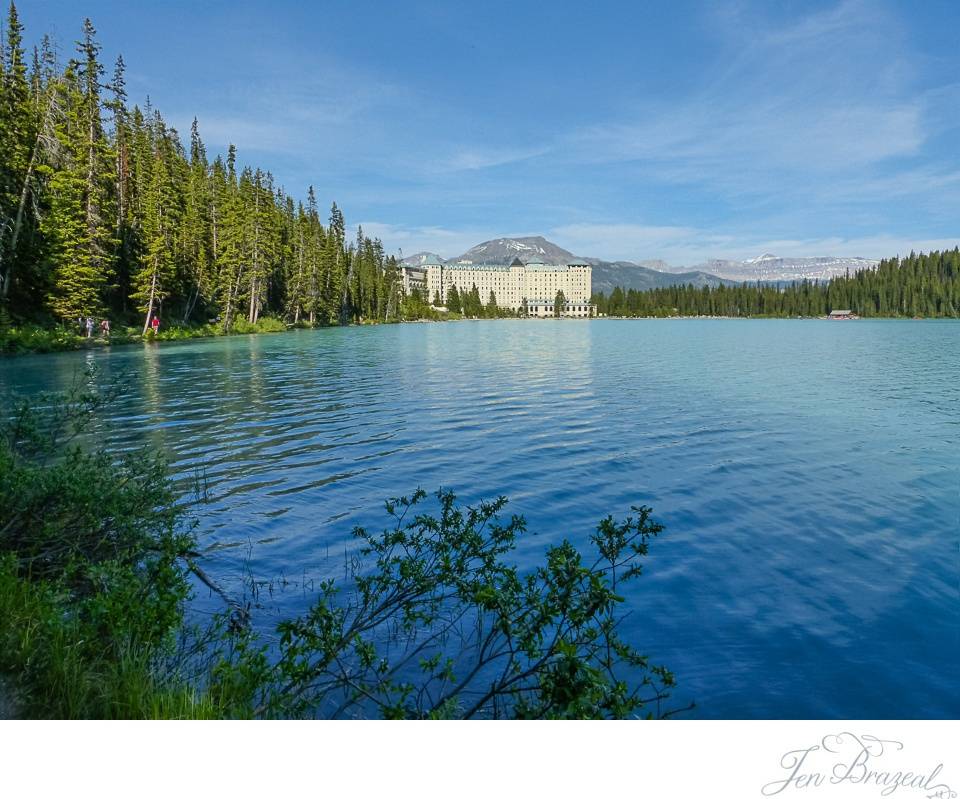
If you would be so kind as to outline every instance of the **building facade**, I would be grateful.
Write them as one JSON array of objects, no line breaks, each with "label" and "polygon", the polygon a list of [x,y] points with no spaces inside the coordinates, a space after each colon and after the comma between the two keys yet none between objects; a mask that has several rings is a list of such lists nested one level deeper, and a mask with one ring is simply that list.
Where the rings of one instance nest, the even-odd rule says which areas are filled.
[{"label": "building facade", "polygon": [[482,302],[486,303],[492,291],[498,306],[515,311],[525,310],[530,316],[555,316],[554,302],[558,291],[562,291],[566,302],[561,316],[594,316],[594,307],[590,305],[592,266],[574,263],[560,266],[537,263],[524,264],[517,259],[508,266],[469,264],[470,263],[444,264],[438,262],[425,262],[427,295],[431,300],[437,295],[445,302],[451,287],[456,286],[458,293],[470,292],[475,285]]},{"label": "building facade", "polygon": [[401,277],[403,290],[405,294],[409,296],[415,290],[420,291],[421,295],[428,302],[430,298],[427,294],[427,268],[422,265],[417,265],[401,264],[399,268]]}]

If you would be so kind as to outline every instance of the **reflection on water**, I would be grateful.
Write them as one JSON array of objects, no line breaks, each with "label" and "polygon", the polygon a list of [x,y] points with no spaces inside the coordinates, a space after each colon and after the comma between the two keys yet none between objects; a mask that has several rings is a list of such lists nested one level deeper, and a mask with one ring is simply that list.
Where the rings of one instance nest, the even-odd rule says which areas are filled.
[{"label": "reflection on water", "polygon": [[[0,363],[0,389],[28,392],[65,386],[86,360],[97,363],[103,383],[123,373],[128,387],[96,434],[118,451],[147,445],[167,452],[185,491],[203,487],[208,501],[197,508],[203,540],[217,546],[209,569],[234,586],[243,567],[262,577],[337,575],[353,524],[381,524],[383,499],[417,488],[453,487],[466,501],[505,493],[532,530],[518,554],[531,563],[546,545],[566,536],[582,545],[602,515],[625,515],[632,504],[651,504],[666,527],[630,600],[629,635],[641,649],[676,671],[684,696],[697,699],[699,716],[848,717],[956,716],[958,712],[958,546],[960,534],[960,324],[900,322],[679,321],[581,322],[571,320],[400,326],[317,331],[16,359]],[[309,596],[292,590],[275,597],[274,613],[300,611]]]}]

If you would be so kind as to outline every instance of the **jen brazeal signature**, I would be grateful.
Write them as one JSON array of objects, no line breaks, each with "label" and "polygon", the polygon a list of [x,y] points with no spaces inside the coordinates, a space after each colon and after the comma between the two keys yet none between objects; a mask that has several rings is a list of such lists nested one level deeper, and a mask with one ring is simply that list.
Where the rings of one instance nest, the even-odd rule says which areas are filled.
[{"label": "jen brazeal signature", "polygon": [[884,740],[871,735],[842,732],[838,734],[824,736],[819,743],[808,747],[788,751],[780,758],[781,778],[765,783],[760,792],[765,796],[785,795],[797,791],[808,793],[819,788],[846,785],[868,788],[875,787],[880,796],[923,796],[929,799],[956,799],[957,793],[946,783],[941,775],[944,767],[941,762],[932,767],[906,768],[902,762],[903,743],[893,740]]}]

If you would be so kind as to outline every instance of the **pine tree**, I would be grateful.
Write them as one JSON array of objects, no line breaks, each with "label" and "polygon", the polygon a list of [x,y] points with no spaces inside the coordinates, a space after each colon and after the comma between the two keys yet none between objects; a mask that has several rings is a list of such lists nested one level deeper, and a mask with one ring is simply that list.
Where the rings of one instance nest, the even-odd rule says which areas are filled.
[{"label": "pine tree", "polygon": [[566,299],[562,290],[558,290],[555,296],[554,303],[554,317],[560,317],[564,315],[566,308]]},{"label": "pine tree", "polygon": [[460,296],[458,291],[456,285],[451,285],[448,291],[446,306],[448,310],[454,313],[461,313],[463,310],[461,303]]},{"label": "pine tree", "polygon": [[[20,254],[18,248],[27,210],[45,135],[49,133],[48,94],[39,87],[35,95],[31,96],[22,41],[23,30],[15,4],[10,2],[6,40],[0,60],[0,180],[0,305],[5,315],[5,307],[15,275],[14,266]],[[40,57],[35,57],[35,80],[42,80]]]},{"label": "pine tree", "polygon": [[347,283],[347,252],[345,246],[345,221],[342,213],[334,202],[331,208],[322,274],[324,289],[322,297],[322,311],[325,317],[325,324],[344,322],[343,311],[345,300],[344,294]]},{"label": "pine tree", "polygon": [[144,313],[143,334],[149,329],[152,318],[157,315],[164,299],[169,295],[175,276],[175,265],[173,255],[173,235],[177,222],[177,201],[173,178],[167,156],[169,142],[158,118],[155,123],[153,157],[148,188],[144,200],[143,229],[143,248],[139,269],[133,277],[133,299],[137,301],[140,311]]},{"label": "pine tree", "polygon": [[125,302],[130,293],[131,276],[136,267],[133,236],[130,224],[128,207],[131,193],[130,150],[132,134],[127,106],[127,97],[125,81],[125,65],[121,54],[116,60],[114,72],[110,87],[113,98],[104,104],[112,116],[114,161],[113,180],[113,195],[115,202],[115,212],[114,239],[116,243],[116,252],[114,257],[117,294],[121,307],[125,308]]},{"label": "pine tree", "polygon": [[112,259],[115,251],[110,212],[110,191],[113,157],[103,131],[100,115],[100,80],[102,68],[97,59],[99,52],[92,23],[85,19],[82,38],[77,48],[82,58],[73,61],[66,69],[63,93],[66,113],[56,132],[64,156],[50,183],[51,209],[45,223],[45,230],[52,242],[51,255],[54,274],[50,305],[55,314],[63,319],[73,319],[83,315],[99,315],[103,308],[104,291],[112,273]]},{"label": "pine tree", "polygon": [[492,289],[489,294],[487,305],[485,310],[487,318],[497,318],[499,314],[499,310],[497,305],[495,293]]},{"label": "pine tree", "polygon": [[228,149],[226,180],[224,184],[224,194],[220,201],[220,209],[218,275],[222,322],[224,331],[231,330],[238,304],[241,299],[241,282],[244,278],[244,260],[246,252],[246,222],[239,184],[236,173],[236,148],[231,144]]}]

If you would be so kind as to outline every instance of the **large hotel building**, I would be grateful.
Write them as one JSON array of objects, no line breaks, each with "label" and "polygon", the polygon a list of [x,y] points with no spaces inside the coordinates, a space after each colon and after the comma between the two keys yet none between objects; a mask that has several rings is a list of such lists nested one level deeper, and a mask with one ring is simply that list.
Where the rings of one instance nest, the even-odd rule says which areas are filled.
[{"label": "large hotel building", "polygon": [[470,292],[475,285],[481,299],[485,304],[492,290],[498,306],[518,311],[526,305],[526,313],[531,316],[554,316],[554,303],[558,291],[562,291],[566,302],[562,314],[566,316],[587,317],[594,315],[594,306],[590,305],[592,267],[586,264],[574,263],[561,266],[538,263],[523,263],[517,258],[508,266],[465,263],[443,264],[436,258],[428,257],[419,269],[425,270],[425,285],[427,298],[432,299],[437,295],[445,302],[451,287],[456,286],[458,293]]}]

